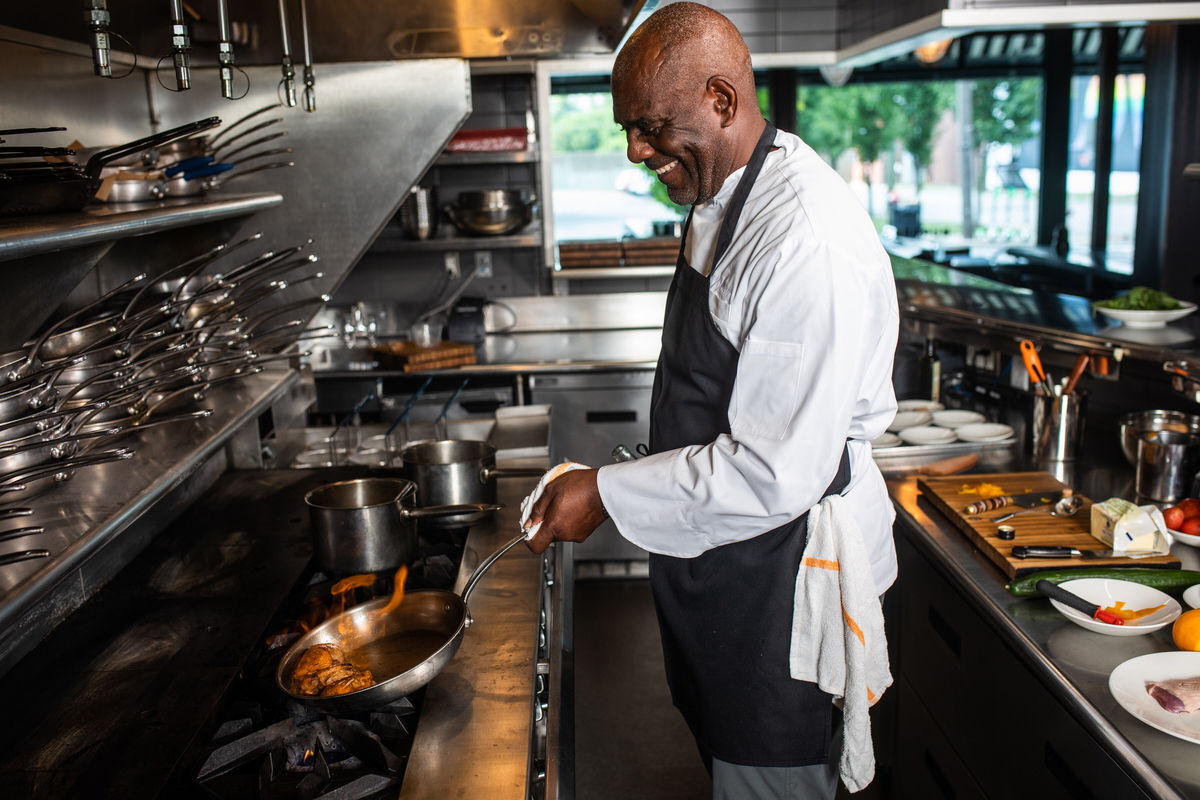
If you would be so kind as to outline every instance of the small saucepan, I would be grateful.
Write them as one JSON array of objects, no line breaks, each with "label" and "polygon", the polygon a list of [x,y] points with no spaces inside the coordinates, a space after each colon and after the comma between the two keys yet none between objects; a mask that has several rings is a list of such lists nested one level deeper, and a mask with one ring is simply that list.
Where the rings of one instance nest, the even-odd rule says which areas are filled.
[{"label": "small saucepan", "polygon": [[[439,506],[458,503],[494,503],[496,499],[496,479],[512,477],[540,477],[546,471],[541,468],[496,468],[496,449],[486,442],[473,440],[436,440],[413,443],[401,450],[402,475],[416,484],[418,497],[422,502]],[[456,528],[471,524],[472,520],[465,515],[437,517],[423,525],[440,528]]]},{"label": "small saucepan", "polygon": [[[389,598],[381,598],[355,607],[326,621],[304,635],[291,646],[278,665],[276,672],[277,686],[288,696],[319,711],[335,714],[357,713],[381,707],[424,686],[440,673],[452,659],[461,645],[465,629],[473,623],[468,607],[469,595],[487,569],[511,548],[525,539],[519,534],[482,562],[470,577],[461,595],[446,590],[428,589],[406,592],[398,606],[388,610]],[[300,695],[293,691],[293,674],[300,659],[311,647],[323,644],[333,645],[342,650],[351,663],[370,670],[377,683],[364,689],[335,696]]]},{"label": "small saucepan", "polygon": [[415,558],[417,537],[415,520],[450,515],[470,518],[472,522],[503,507],[495,504],[465,504],[416,508],[417,485],[403,478],[364,478],[327,484],[312,490],[305,496],[314,532],[316,561],[320,567],[335,574],[358,574],[397,568]]}]

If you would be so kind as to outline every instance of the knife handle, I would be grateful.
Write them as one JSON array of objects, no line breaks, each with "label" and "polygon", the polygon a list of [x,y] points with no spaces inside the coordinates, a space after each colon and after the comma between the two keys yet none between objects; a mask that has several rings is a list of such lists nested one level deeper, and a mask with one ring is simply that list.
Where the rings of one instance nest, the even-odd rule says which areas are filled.
[{"label": "knife handle", "polygon": [[1040,592],[1069,606],[1095,619],[1109,624],[1122,625],[1124,620],[1104,610],[1101,606],[1094,604],[1047,580],[1043,579],[1036,582],[1036,587]]},{"label": "knife handle", "polygon": [[1074,548],[1050,546],[1022,546],[1013,546],[1011,553],[1014,557],[1022,559],[1029,558],[1069,558],[1076,555]]}]

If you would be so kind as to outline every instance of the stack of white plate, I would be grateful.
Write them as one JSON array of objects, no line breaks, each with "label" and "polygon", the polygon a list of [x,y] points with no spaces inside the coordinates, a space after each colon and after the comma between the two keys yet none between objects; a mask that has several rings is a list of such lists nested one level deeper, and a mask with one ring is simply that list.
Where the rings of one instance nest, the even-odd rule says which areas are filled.
[{"label": "stack of white plate", "polygon": [[956,434],[953,429],[926,425],[906,428],[899,431],[899,437],[906,443],[916,445],[945,444],[956,440]]},{"label": "stack of white plate", "polygon": [[986,418],[983,414],[967,410],[954,409],[933,412],[932,417],[933,424],[940,427],[955,429],[968,424],[985,422]]},{"label": "stack of white plate", "polygon": [[1005,441],[1013,436],[1013,427],[1004,424],[987,422],[977,422],[963,425],[955,429],[955,433],[960,440],[969,442],[986,443]]}]

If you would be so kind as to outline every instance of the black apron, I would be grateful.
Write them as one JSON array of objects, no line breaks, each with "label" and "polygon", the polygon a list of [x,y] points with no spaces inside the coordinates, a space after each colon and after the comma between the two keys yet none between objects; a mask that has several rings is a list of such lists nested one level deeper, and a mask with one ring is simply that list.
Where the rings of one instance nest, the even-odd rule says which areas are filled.
[{"label": "black apron", "polygon": [[[831,734],[832,698],[814,684],[791,679],[788,669],[795,580],[806,541],[806,515],[749,540],[725,545],[688,559],[651,554],[650,579],[661,629],[667,677],[674,704],[680,709],[705,757],[748,766],[800,766],[828,761]],[[727,412],[740,354],[718,331],[708,308],[709,285],[731,240],[746,199],[772,145],[777,130],[768,122],[728,206],[718,237],[708,278],[688,266],[682,245],[667,301],[661,349],[652,392],[649,451],[656,452],[709,443],[730,430]],[[840,492],[849,482],[849,455],[844,449],[838,473],[825,495]],[[690,214],[683,233],[685,242],[691,220]]]}]

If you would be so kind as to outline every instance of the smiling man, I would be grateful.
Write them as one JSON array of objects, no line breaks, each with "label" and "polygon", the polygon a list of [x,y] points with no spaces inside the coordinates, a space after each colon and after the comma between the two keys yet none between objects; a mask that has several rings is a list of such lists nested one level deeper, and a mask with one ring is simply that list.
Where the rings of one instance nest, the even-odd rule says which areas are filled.
[{"label": "smiling man", "polygon": [[705,6],[682,2],[660,8],[633,34],[615,61],[612,77],[615,119],[626,132],[629,160],[651,167],[676,203],[693,205],[668,299],[651,409],[650,455],[636,461],[565,472],[530,503],[529,524],[542,523],[529,546],[539,553],[554,540],[582,541],[610,514],[622,536],[651,552],[650,573],[672,697],[688,723],[712,775],[715,798],[833,798],[838,776],[838,711],[817,684],[792,678],[794,627],[797,577],[808,536],[809,511],[831,495],[841,494],[865,554],[860,579],[872,597],[883,593],[897,575],[891,529],[894,513],[868,443],[883,433],[897,409],[890,376],[899,322],[891,267],[870,219],[840,177],[795,135],[775,130],[759,113],[749,51],[730,20]]}]

